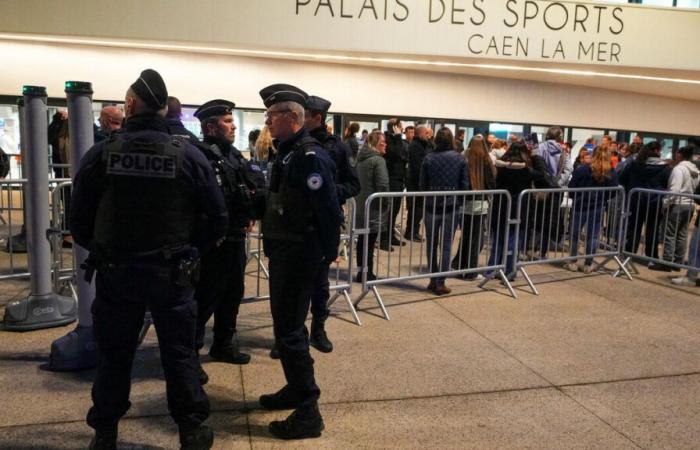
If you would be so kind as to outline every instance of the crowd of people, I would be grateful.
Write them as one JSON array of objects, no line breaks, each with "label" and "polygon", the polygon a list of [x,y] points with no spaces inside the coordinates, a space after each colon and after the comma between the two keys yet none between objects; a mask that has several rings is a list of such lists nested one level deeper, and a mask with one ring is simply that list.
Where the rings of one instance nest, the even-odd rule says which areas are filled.
[{"label": "crowd of people", "polygon": [[[700,150],[697,139],[677,150],[673,160],[661,159],[661,142],[652,141],[642,145],[642,136],[636,135],[631,143],[615,142],[606,134],[599,143],[591,137],[573,157],[571,144],[564,141],[562,128],[550,127],[540,143],[536,135],[524,136],[511,135],[507,141],[492,135],[476,135],[464,146],[464,129],[454,136],[449,128],[441,128],[434,133],[427,124],[402,128],[400,119],[388,120],[387,130],[374,129],[358,142],[359,124],[351,123],[343,135],[353,150],[362,191],[357,199],[359,206],[374,192],[473,191],[500,189],[507,190],[515,201],[525,189],[580,188],[603,188],[594,191],[549,194],[539,192],[532,196],[532,204],[522,210],[519,218],[515,206],[507,218],[505,204],[498,196],[473,198],[461,203],[454,197],[395,196],[389,201],[371,203],[369,235],[359,237],[357,244],[358,266],[367,268],[367,280],[376,280],[373,263],[375,247],[387,251],[411,241],[427,241],[426,249],[430,270],[435,273],[477,268],[479,256],[490,233],[492,245],[488,265],[496,264],[506,249],[506,274],[511,279],[515,276],[514,245],[519,240],[522,253],[534,253],[533,258],[545,259],[550,252],[563,250],[565,240],[569,241],[568,256],[575,257],[582,247],[587,256],[581,266],[572,258],[563,266],[569,270],[590,273],[595,270],[594,256],[603,236],[617,240],[615,230],[623,224],[610,223],[606,213],[614,202],[616,208],[624,208],[615,188],[622,185],[628,194],[634,188],[652,189],[670,194],[698,194],[700,162],[692,160]],[[680,265],[696,266],[700,263],[697,220],[690,226],[696,209],[691,197],[641,193],[631,197],[628,233],[623,238],[626,251],[635,254],[644,239],[644,255],[655,260],[647,263],[650,270],[673,271]],[[673,284],[699,286],[697,271],[691,270],[686,275],[672,278]],[[450,292],[443,277],[434,277],[427,288],[438,295]],[[453,256],[453,237],[460,227],[462,237]],[[516,228],[508,223],[516,219],[525,224],[516,239]],[[406,224],[395,223],[404,201]],[[481,275],[462,272],[461,279],[480,279]],[[358,207],[357,224],[364,224],[364,209]],[[369,242],[367,256],[363,255],[365,239]],[[691,229],[694,233],[688,246],[688,233]],[[426,235],[421,237],[421,222]],[[485,222],[490,209],[491,221]]]}]

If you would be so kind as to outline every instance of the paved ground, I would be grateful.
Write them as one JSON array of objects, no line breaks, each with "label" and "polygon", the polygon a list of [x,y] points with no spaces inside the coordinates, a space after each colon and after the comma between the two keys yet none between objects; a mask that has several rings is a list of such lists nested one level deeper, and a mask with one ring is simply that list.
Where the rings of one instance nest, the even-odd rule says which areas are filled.
[{"label": "paved ground", "polygon": [[[236,367],[204,360],[211,379],[206,389],[212,401],[211,423],[216,431],[216,448],[514,448],[687,449],[700,447],[700,289],[671,289],[663,276],[642,271],[637,281],[613,280],[607,275],[582,276],[546,266],[533,269],[541,296],[530,295],[519,281],[519,300],[512,300],[498,283],[491,283],[494,291],[481,291],[472,283],[449,281],[454,295],[439,298],[426,294],[423,279],[404,289],[381,288],[392,321],[382,319],[371,295],[363,302],[362,327],[355,326],[343,302],[335,304],[337,316],[327,324],[337,350],[327,356],[315,352],[317,378],[322,389],[321,408],[327,427],[320,439],[289,443],[274,441],[267,431],[267,423],[286,414],[259,410],[257,397],[282,387],[283,377],[279,363],[266,357],[273,339],[268,304],[264,300],[243,305],[239,322],[241,345],[254,355],[250,366]],[[52,341],[69,331],[70,327],[24,333],[0,332],[0,449],[73,449],[86,447],[92,432],[83,421],[90,402],[91,371],[80,373],[52,373],[42,369]],[[155,336],[151,329],[135,363],[131,410],[120,426],[120,448],[177,448],[176,427],[167,415],[163,380]],[[0,282],[0,304],[26,296],[27,282]],[[353,298],[359,294],[359,285],[354,286]]]}]

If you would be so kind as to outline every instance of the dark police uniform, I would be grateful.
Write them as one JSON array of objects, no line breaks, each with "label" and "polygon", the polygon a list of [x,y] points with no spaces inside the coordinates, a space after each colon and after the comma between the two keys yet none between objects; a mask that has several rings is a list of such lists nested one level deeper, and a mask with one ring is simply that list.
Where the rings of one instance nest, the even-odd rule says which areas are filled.
[{"label": "dark police uniform", "polygon": [[[348,199],[356,196],[360,190],[360,183],[355,169],[351,165],[352,150],[335,135],[329,133],[326,124],[310,132],[310,136],[321,143],[335,164],[334,180],[339,204],[342,207]],[[317,274],[314,288],[311,299],[311,311],[313,316],[310,339],[311,345],[324,352],[332,351],[332,344],[325,335],[325,322],[329,314],[327,303],[330,297],[329,272],[332,261],[326,260],[321,264]],[[305,109],[325,115],[331,106],[331,102],[316,96],[309,96]],[[340,228],[337,229],[338,241],[340,238]]]},{"label": "dark police uniform", "polygon": [[[339,240],[338,230],[342,219],[334,182],[334,164],[324,149],[302,128],[292,137],[279,143],[277,156],[271,170],[262,228],[265,252],[269,259],[270,303],[275,337],[287,384],[279,393],[260,397],[260,405],[269,409],[297,408],[298,417],[312,417],[315,422],[315,433],[320,433],[323,424],[316,404],[321,392],[314,379],[313,362],[309,352],[308,332],[304,324],[308,311],[315,279],[322,261],[333,261],[337,256]],[[260,91],[266,107],[285,101],[292,101],[304,106],[307,95],[295,87],[287,85],[274,85]],[[292,414],[285,422],[271,422],[270,429],[275,435],[286,438],[306,436],[306,430],[293,429],[296,422]]]},{"label": "dark police uniform", "polygon": [[[228,208],[229,225],[225,241],[221,245],[202,255],[201,275],[195,294],[198,306],[196,345],[197,351],[203,347],[206,324],[210,317],[214,314],[214,342],[209,353],[214,359],[236,364],[246,364],[251,359],[249,355],[240,353],[234,337],[236,330],[236,320],[244,291],[244,281],[246,261],[246,229],[251,221],[255,219],[254,208],[256,197],[264,194],[264,177],[261,170],[257,164],[247,162],[237,148],[228,142],[206,135],[203,142],[197,146],[209,161],[215,171],[217,183],[223,194]],[[224,100],[213,100],[204,104],[195,112],[195,116],[202,121],[209,118],[232,114],[235,104]]]},{"label": "dark police uniform", "polygon": [[[196,309],[192,286],[195,276],[198,250],[204,251],[225,235],[227,216],[224,200],[209,163],[197,149],[182,140],[170,137],[165,119],[155,115],[129,117],[124,133],[116,134],[92,147],[84,157],[74,180],[71,231],[77,243],[90,251],[89,269],[96,269],[96,296],[92,308],[95,336],[100,352],[100,360],[92,391],[93,405],[87,416],[87,423],[97,430],[98,448],[100,432],[116,436],[117,423],[130,407],[129,396],[132,364],[146,309],[150,310],[158,337],[166,384],[169,411],[180,429],[181,439],[190,432],[202,430],[201,423],[209,416],[209,401],[198,380],[194,344]],[[145,71],[136,83],[150,84],[149,91],[155,92],[154,110],[164,104],[167,93],[160,77],[155,71]],[[139,97],[146,94],[131,86]]]}]

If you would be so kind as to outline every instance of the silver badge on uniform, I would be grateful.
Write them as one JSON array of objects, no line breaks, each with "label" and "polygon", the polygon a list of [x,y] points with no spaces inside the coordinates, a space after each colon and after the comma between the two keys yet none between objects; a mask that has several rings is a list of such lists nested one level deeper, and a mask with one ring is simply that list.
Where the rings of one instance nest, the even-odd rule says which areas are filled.
[{"label": "silver badge on uniform", "polygon": [[107,173],[112,175],[135,176],[153,178],[176,178],[176,164],[177,160],[175,156],[134,153],[121,153],[111,152],[108,157]]},{"label": "silver badge on uniform", "polygon": [[308,188],[315,191],[321,188],[323,184],[323,179],[321,175],[317,173],[311,173],[307,179],[307,184]]}]

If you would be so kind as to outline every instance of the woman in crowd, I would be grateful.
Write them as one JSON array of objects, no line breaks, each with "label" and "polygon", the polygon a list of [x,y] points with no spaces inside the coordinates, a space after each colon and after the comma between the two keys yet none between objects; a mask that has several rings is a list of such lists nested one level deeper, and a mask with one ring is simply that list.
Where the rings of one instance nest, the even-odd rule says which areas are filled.
[{"label": "woman in crowd", "polygon": [[[572,192],[573,201],[572,210],[571,244],[571,256],[576,256],[578,252],[581,228],[586,225],[585,251],[587,255],[594,254],[598,247],[599,240],[606,204],[616,193],[608,191],[595,192]],[[616,175],[611,164],[609,148],[603,145],[598,145],[593,151],[590,164],[581,164],[574,172],[569,184],[569,188],[591,188],[614,187],[618,185]],[[590,274],[593,270],[593,258],[587,256],[582,271]],[[577,271],[578,266],[575,260],[565,266],[568,270]]]},{"label": "woman in crowd", "polygon": [[[375,192],[389,192],[389,180],[387,166],[383,156],[386,151],[386,144],[384,134],[378,130],[368,135],[366,144],[359,150],[356,168],[361,188],[356,200],[356,223],[358,227],[364,227],[365,221],[364,215],[365,211],[364,205],[368,197]],[[374,263],[374,250],[379,232],[386,232],[388,216],[387,206],[391,202],[384,199],[373,201],[370,206],[369,231],[367,238],[367,281],[377,279],[373,269]],[[364,264],[364,253],[365,235],[358,235],[356,251],[358,268],[362,268]],[[362,282],[362,272],[357,273],[356,282]]]},{"label": "woman in crowd", "polygon": [[[633,194],[629,199],[629,222],[625,246],[628,253],[637,253],[644,226],[645,247],[644,251],[646,256],[658,260],[658,246],[659,242],[658,229],[661,222],[660,195],[646,193]],[[666,162],[660,158],[661,145],[657,140],[644,145],[642,149],[633,160],[631,160],[619,174],[620,183],[628,192],[634,188],[641,188],[657,190],[665,190],[670,176],[670,169]],[[651,261],[648,268],[656,270],[663,266]]]},{"label": "woman in crowd", "polygon": [[[520,193],[524,190],[531,188],[535,179],[535,171],[532,167],[531,157],[527,146],[519,141],[512,144],[505,154],[495,163],[496,171],[496,188],[507,190],[513,199],[517,199]],[[509,226],[508,221],[517,217],[517,208],[512,206],[509,218],[507,214],[507,203],[503,197],[494,195],[491,225],[492,245],[488,266],[498,265],[502,263],[503,252],[507,247],[506,268],[506,276],[512,281],[516,275],[514,255],[515,233],[514,227]],[[521,222],[523,222],[528,209],[525,205],[521,211]]]},{"label": "woman in crowd", "polygon": [[[442,127],[435,136],[435,150],[425,156],[421,168],[418,188],[422,191],[447,191],[466,190],[470,187],[466,160],[462,155],[454,150],[454,139],[450,128]],[[427,255],[431,272],[436,273],[449,271],[453,236],[459,221],[456,209],[458,205],[453,195],[426,197],[424,224],[426,229],[427,245]],[[440,276],[432,279],[427,289],[438,295],[448,294],[452,291],[445,285],[445,276]]]},{"label": "woman in crowd", "polygon": [[359,124],[353,121],[346,129],[343,137],[344,143],[348,145],[352,151],[352,162],[354,163],[357,159],[359,151],[359,144],[357,138],[357,134],[360,128]]},{"label": "woman in crowd", "polygon": [[[453,267],[458,270],[478,267],[479,255],[483,247],[483,234],[482,230],[489,207],[488,197],[484,194],[464,202],[463,210],[461,242],[458,253],[452,263]],[[496,188],[496,169],[490,157],[484,137],[480,134],[473,137],[467,148],[466,155],[470,185],[472,190],[491,190]],[[460,277],[467,280],[474,280],[479,278],[479,274],[465,274]]]},{"label": "woman in crowd", "polygon": [[255,143],[255,157],[260,166],[263,171],[267,171],[269,164],[274,161],[276,150],[274,149],[273,140],[267,125],[261,131]]}]

